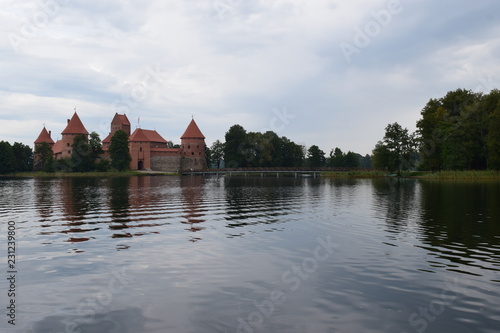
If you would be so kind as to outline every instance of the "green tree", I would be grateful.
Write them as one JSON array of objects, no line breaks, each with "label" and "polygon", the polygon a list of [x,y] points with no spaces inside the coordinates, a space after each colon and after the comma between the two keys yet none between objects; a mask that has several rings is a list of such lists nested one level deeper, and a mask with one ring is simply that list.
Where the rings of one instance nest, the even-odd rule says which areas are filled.
[{"label": "green tree", "polygon": [[361,156],[351,151],[350,151],[345,155],[344,162],[344,166],[350,168],[354,168],[359,167],[359,160]]},{"label": "green tree", "polygon": [[91,171],[94,167],[91,154],[92,154],[91,146],[89,144],[86,135],[82,134],[79,134],[74,137],[72,146],[71,157],[71,170],[74,172],[86,172]]},{"label": "green tree", "polygon": [[386,163],[389,168],[397,171],[400,176],[402,168],[404,170],[413,167],[414,163],[415,150],[414,147],[414,140],[405,127],[404,129],[397,123],[387,125],[385,134],[382,145],[385,147],[388,159]]},{"label": "green tree", "polygon": [[328,162],[328,166],[333,167],[344,167],[345,165],[344,160],[345,156],[341,149],[337,147],[333,150],[331,150],[330,155]]},{"label": "green tree", "polygon": [[220,140],[216,140],[212,145],[210,148],[212,155],[212,162],[215,163],[217,168],[220,168],[221,163],[224,158],[224,144]]},{"label": "green tree", "polygon": [[119,171],[123,171],[129,169],[131,160],[128,143],[128,137],[127,133],[122,130],[117,130],[111,139],[111,142],[109,147],[109,151],[111,159],[111,166],[115,169]]},{"label": "green tree", "polygon": [[283,157],[283,167],[300,167],[304,165],[305,161],[305,147],[301,145],[297,144],[285,137],[282,137],[283,144],[284,148]]},{"label": "green tree", "polygon": [[15,159],[15,170],[19,172],[24,172],[33,170],[33,153],[32,148],[28,146],[21,143],[16,142],[12,145],[12,149]]},{"label": "green tree", "polygon": [[53,153],[52,149],[48,143],[44,142],[36,145],[34,154],[35,156],[35,160],[33,168],[36,171],[40,171],[42,170],[46,172],[50,172],[54,160]]},{"label": "green tree", "polygon": [[372,168],[372,160],[370,155],[368,154],[367,153],[364,157],[362,156],[360,157],[359,162],[359,166],[363,168]]},{"label": "green tree", "polygon": [[92,168],[95,169],[97,168],[96,164],[100,157],[104,152],[102,146],[101,140],[99,134],[95,132],[91,132],[89,137],[90,155],[90,160],[92,164]]},{"label": "green tree", "polygon": [[213,154],[210,148],[206,145],[205,146],[204,151],[205,149],[205,155],[206,165],[209,169],[211,167],[213,159]]},{"label": "green tree", "polygon": [[489,124],[489,132],[487,137],[488,157],[488,168],[496,170],[500,170],[500,100],[495,107],[490,119]]},{"label": "green tree", "polygon": [[240,167],[244,167],[248,165],[248,153],[246,150],[248,145],[247,136],[246,130],[242,126],[238,125],[233,125],[225,134],[224,155],[224,159],[226,167],[231,168]]},{"label": "green tree", "polygon": [[0,141],[0,174],[7,174],[15,171],[15,157],[13,152],[12,147],[9,142],[4,141]]},{"label": "green tree", "polygon": [[430,100],[421,112],[422,118],[417,123],[420,147],[421,164],[420,168],[432,170],[449,169],[485,169],[487,164],[487,151],[486,138],[488,130],[488,123],[489,111],[487,105],[483,105],[484,95],[463,89],[448,92],[443,98]]},{"label": "green tree", "polygon": [[374,168],[379,169],[383,169],[388,170],[392,168],[391,161],[390,151],[388,149],[382,141],[379,141],[376,145],[372,152],[372,163]]},{"label": "green tree", "polygon": [[317,145],[313,145],[308,149],[307,154],[307,158],[308,166],[313,167],[321,167],[325,165],[325,154]]}]

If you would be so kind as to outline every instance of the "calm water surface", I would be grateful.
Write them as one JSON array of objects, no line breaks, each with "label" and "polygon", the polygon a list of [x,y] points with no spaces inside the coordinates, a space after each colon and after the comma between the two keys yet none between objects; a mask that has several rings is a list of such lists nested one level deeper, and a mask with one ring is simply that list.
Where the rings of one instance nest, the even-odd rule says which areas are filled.
[{"label": "calm water surface", "polygon": [[[27,332],[303,332],[500,332],[500,182],[448,182],[384,179],[339,180],[303,178],[220,178],[144,176],[127,178],[4,179],[0,182],[2,273],[6,277],[6,233],[8,221],[15,221],[17,229],[17,315],[15,328],[8,324],[6,315],[0,321],[0,331]],[[2,307],[6,307],[7,279],[1,278]]]}]

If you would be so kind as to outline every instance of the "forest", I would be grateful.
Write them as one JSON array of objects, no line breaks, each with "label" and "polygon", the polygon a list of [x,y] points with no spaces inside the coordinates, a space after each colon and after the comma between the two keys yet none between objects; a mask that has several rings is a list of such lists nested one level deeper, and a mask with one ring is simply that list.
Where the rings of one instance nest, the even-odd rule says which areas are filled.
[{"label": "forest", "polygon": [[421,111],[421,118],[417,121],[415,134],[410,132],[396,123],[387,125],[384,138],[377,143],[372,153],[373,165],[377,168],[397,171],[414,169],[430,171],[451,170],[500,170],[500,91],[496,89],[487,94],[479,93],[463,89],[448,92],[444,97],[430,99]]}]

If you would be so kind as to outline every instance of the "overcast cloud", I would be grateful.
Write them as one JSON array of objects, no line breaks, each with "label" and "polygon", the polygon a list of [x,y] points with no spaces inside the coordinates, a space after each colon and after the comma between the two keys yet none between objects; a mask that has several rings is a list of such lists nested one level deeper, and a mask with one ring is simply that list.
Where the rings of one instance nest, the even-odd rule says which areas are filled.
[{"label": "overcast cloud", "polygon": [[413,131],[422,108],[430,98],[443,96],[447,91],[463,88],[486,92],[500,87],[500,4],[499,0],[381,1],[276,0],[272,1],[238,0],[175,1],[61,0],[24,1],[2,0],[0,7],[0,140],[23,142],[31,146],[45,123],[56,140],[75,107],[88,131],[97,131],[103,139],[109,132],[109,124],[115,112],[126,113],[135,128],[139,117],[141,128],[155,129],[167,139],[178,143],[193,114],[209,144],[217,139],[224,140],[224,133],[235,123],[250,131],[272,130],[306,146],[316,144],[327,153],[335,147],[367,154],[383,136],[385,125],[396,121]]}]

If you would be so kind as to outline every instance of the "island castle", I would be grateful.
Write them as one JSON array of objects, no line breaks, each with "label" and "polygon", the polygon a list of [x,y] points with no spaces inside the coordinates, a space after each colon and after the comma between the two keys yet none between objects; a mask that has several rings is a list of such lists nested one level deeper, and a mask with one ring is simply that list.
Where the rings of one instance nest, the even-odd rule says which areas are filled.
[{"label": "island castle", "polygon": [[[193,118],[182,135],[180,148],[171,148],[168,141],[163,138],[156,130],[149,130],[138,128],[131,134],[131,123],[125,114],[116,113],[111,122],[109,135],[102,142],[104,153],[100,158],[111,159],[108,151],[112,136],[119,130],[123,130],[129,137],[129,150],[131,157],[130,170],[146,170],[170,172],[175,172],[183,170],[202,170],[206,168],[205,147],[205,138]],[[89,133],[84,126],[76,111],[71,119],[67,119],[67,127],[61,132],[62,138],[56,142],[52,141],[51,134],[44,126],[38,138],[34,141],[35,147],[45,142],[50,146],[56,159],[71,157],[71,151],[74,137],[80,134],[84,135],[88,138]]]}]

